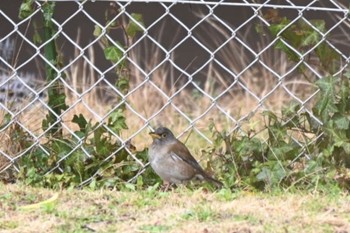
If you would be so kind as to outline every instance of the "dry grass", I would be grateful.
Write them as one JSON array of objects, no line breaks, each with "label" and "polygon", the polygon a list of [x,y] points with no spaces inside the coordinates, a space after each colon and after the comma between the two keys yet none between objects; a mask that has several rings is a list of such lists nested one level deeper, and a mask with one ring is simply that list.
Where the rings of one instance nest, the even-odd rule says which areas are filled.
[{"label": "dry grass", "polygon": [[[301,74],[297,72],[293,72],[281,80],[258,62],[250,66],[252,59],[246,54],[252,54],[235,40],[231,40],[221,51],[216,54],[216,58],[224,64],[230,71],[241,74],[236,78],[221,68],[214,62],[209,63],[199,74],[200,79],[195,80],[183,89],[189,78],[182,75],[178,76],[174,67],[167,62],[158,67],[158,64],[165,58],[161,50],[153,43],[144,42],[132,49],[128,55],[133,62],[142,68],[143,72],[130,63],[130,93],[126,96],[127,108],[125,112],[129,129],[124,131],[121,136],[125,140],[131,139],[134,145],[140,150],[149,145],[148,126],[166,125],[174,131],[177,136],[183,133],[181,140],[191,142],[190,149],[199,150],[207,145],[208,141],[203,138],[195,131],[199,131],[210,139],[208,128],[209,121],[213,120],[219,130],[231,131],[237,127],[245,131],[252,130],[259,131],[264,125],[263,118],[260,113],[267,109],[278,112],[282,107],[298,98],[302,101],[306,100],[308,96],[317,90],[313,83],[316,79],[311,73]],[[106,84],[106,80],[96,84],[99,78],[91,66],[81,58],[66,70],[66,81],[65,92],[67,96],[66,102],[70,107],[68,111],[62,115],[65,133],[76,130],[78,126],[70,121],[75,114],[81,114],[88,120],[94,123],[106,120],[106,114],[118,104],[118,96],[112,88]],[[40,105],[24,111],[16,116],[16,120],[37,136],[42,134],[41,123],[48,111]],[[294,64],[290,63],[283,53],[271,47],[259,57],[260,61],[280,75],[286,74]],[[217,35],[217,40],[208,45],[213,51],[222,44],[222,39],[231,37],[230,33],[220,29],[216,21],[207,22],[212,28],[205,28],[207,34],[211,30],[210,34]],[[9,143],[2,143],[1,150],[10,156],[16,156],[20,150],[18,145],[13,146]],[[6,142],[11,141],[12,128],[0,132],[0,140]],[[266,37],[257,44],[256,51],[260,51],[270,43]],[[86,55],[94,65],[94,52],[91,48]],[[249,36],[247,29],[247,35],[239,35],[243,40]],[[201,88],[201,92],[195,89],[193,83]],[[0,122],[3,122],[3,116],[0,116]],[[251,67],[242,73],[247,66]],[[45,140],[45,134],[40,139]],[[201,40],[205,41],[205,34]],[[306,107],[312,102],[308,101]],[[192,126],[196,129],[191,131]]]},{"label": "dry grass", "polygon": [[[213,64],[209,64],[206,70],[205,81],[198,84],[205,93],[213,98],[208,98],[190,84],[186,88],[182,89],[188,79],[183,76],[175,77],[174,67],[163,65],[149,74],[150,82],[145,82],[145,75],[138,69],[131,67],[130,72],[130,93],[126,96],[127,106],[125,113],[129,129],[123,132],[121,136],[125,140],[132,139],[133,144],[140,150],[152,143],[148,133],[148,126],[166,125],[178,135],[187,131],[180,140],[191,143],[191,147],[195,152],[207,146],[208,142],[195,131],[191,131],[190,122],[184,115],[190,118],[194,127],[210,139],[210,133],[208,129],[208,125],[212,119],[219,130],[231,130],[239,124],[242,130],[259,130],[263,124],[262,116],[258,113],[266,109],[278,110],[293,98],[281,87],[271,92],[272,88],[278,84],[276,78],[271,73],[264,69],[253,68],[241,75],[236,85],[230,86],[233,81],[229,79]],[[77,130],[78,126],[71,122],[73,116],[81,114],[89,121],[94,123],[106,120],[106,116],[111,109],[118,104],[119,96],[103,82],[96,85],[98,77],[92,67],[82,59],[72,64],[66,72],[66,84],[64,90],[67,97],[66,102],[70,108],[62,116],[65,134]],[[129,54],[131,60],[142,67],[144,72],[148,73],[161,62],[162,57],[160,49],[154,45],[143,44]],[[46,141],[41,125],[47,113],[43,105],[39,104],[17,115],[16,119],[36,136],[42,135],[39,140]],[[232,54],[224,53],[219,59],[233,61],[228,68],[233,71],[243,69],[246,64],[245,57]],[[265,61],[272,57],[271,66],[275,69],[285,69],[280,71],[285,73],[288,66],[287,58],[280,54],[265,54]],[[308,92],[304,86],[309,88],[310,84],[287,81],[284,85],[294,93],[301,93],[312,92],[312,87]],[[2,151],[13,157],[22,151],[16,142],[2,144]],[[10,135],[14,133],[13,126],[1,133],[2,141],[12,140]],[[240,49],[237,44],[232,43],[228,51],[236,51]],[[94,51],[90,48],[88,56],[94,64]],[[8,162],[6,158],[1,157],[0,165],[7,166]],[[143,54],[147,57],[154,57],[146,62],[139,54]],[[261,103],[253,95],[263,100]],[[221,97],[217,98],[222,92],[226,92]],[[242,89],[243,84],[248,90]],[[138,116],[135,112],[141,115],[143,119]]]},{"label": "dry grass", "polygon": [[[173,129],[177,135],[191,129],[191,125],[208,137],[208,125],[210,121],[214,120],[218,129],[230,131],[239,125],[245,131],[253,129],[258,131],[263,125],[262,118],[259,113],[267,109],[277,111],[293,100],[291,93],[303,100],[316,91],[316,87],[299,74],[295,73],[295,77],[286,79],[281,82],[271,72],[259,65],[253,66],[237,78],[231,77],[225,72],[212,62],[201,73],[200,79],[188,84],[188,78],[184,75],[176,76],[176,69],[167,62],[158,67],[164,58],[158,46],[145,42],[131,50],[129,58],[140,67],[143,71],[130,64],[130,91],[125,98],[127,105],[125,113],[129,129],[122,133],[122,138],[127,139],[131,136],[135,145],[142,149],[151,142],[145,127],[150,126],[165,125]],[[83,94],[81,100],[75,96],[66,87],[67,103],[72,106],[79,101],[63,118],[67,127],[74,129],[70,121],[74,114],[82,113],[86,118],[96,122],[100,121],[115,106],[119,104],[119,95],[112,89],[103,83],[89,90],[90,87],[95,85],[97,78],[93,69],[84,62],[73,65],[67,72],[67,83],[75,90]],[[218,55],[218,59],[224,61],[230,61],[226,68],[237,73],[245,68],[250,62],[239,44],[235,43],[228,43],[228,48],[224,51],[239,51],[240,57],[235,53],[226,52]],[[289,64],[287,57],[279,51],[272,49],[262,55],[261,59],[273,70],[280,74],[287,73],[293,64]],[[197,148],[201,147],[208,142],[197,135],[191,135],[199,141]],[[269,41],[262,41],[258,48],[261,49],[269,43]],[[84,83],[79,83],[80,77],[84,77]],[[214,48],[220,45],[218,40],[213,46]],[[90,58],[94,57],[93,51],[90,49]],[[194,84],[198,86],[201,90],[194,88]],[[218,30],[213,22],[214,30]],[[93,109],[94,114],[87,107]],[[185,134],[184,140],[189,136]],[[101,116],[96,118],[95,114]],[[223,34],[224,37],[230,37]]]},{"label": "dry grass", "polygon": [[[46,204],[40,203],[54,196],[57,192],[50,190],[32,188],[19,185],[0,185],[0,204],[2,211],[0,215],[0,232],[145,232],[275,232],[350,232],[349,216],[350,208],[348,195],[339,193],[327,195],[304,193],[261,194],[247,193],[229,193],[226,189],[216,193],[206,192],[202,190],[191,191],[186,188],[182,188],[166,193],[153,190],[132,192],[128,191],[110,191],[106,190],[93,192],[84,190],[64,191],[60,192],[58,198]],[[39,204],[31,206],[34,202]]]}]

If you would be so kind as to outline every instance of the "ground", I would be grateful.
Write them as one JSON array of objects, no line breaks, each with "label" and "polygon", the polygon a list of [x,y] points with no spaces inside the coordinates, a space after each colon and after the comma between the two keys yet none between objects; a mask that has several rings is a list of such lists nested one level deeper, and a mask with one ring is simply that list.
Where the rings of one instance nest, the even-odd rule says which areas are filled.
[{"label": "ground", "polygon": [[350,232],[350,197],[344,193],[313,193],[304,191],[268,193],[221,190],[212,192],[201,189],[193,190],[183,187],[167,192],[162,192],[155,188],[139,191],[127,190],[123,191],[103,190],[96,191],[86,190],[65,190],[59,191],[16,185],[0,184],[0,232],[126,232],[198,232],[202,233],[223,232],[337,232]]}]

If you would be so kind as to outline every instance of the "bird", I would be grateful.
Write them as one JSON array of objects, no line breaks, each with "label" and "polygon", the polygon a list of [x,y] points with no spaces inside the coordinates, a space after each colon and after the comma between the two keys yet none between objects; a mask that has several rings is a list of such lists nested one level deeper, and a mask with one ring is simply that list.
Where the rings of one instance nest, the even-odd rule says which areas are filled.
[{"label": "bird", "polygon": [[169,129],[165,127],[160,127],[149,133],[153,140],[153,141],[149,148],[148,153],[149,161],[152,168],[159,177],[163,180],[166,185],[165,190],[167,190],[171,184],[180,184],[185,183],[196,177],[202,180],[204,179],[212,183],[219,188],[223,186],[223,184],[206,173],[196,160],[191,154],[188,148],[180,141],[179,141]]}]

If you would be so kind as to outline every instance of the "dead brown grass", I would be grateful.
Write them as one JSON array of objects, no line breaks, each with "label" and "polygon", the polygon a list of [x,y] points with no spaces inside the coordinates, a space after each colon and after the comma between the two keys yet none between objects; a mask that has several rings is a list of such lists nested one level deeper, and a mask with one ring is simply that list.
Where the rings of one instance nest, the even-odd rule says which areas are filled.
[{"label": "dead brown grass", "polygon": [[[236,78],[231,77],[212,62],[203,71],[206,78],[198,83],[202,90],[207,96],[194,88],[193,84],[183,88],[188,79],[183,76],[175,76],[175,72],[172,66],[163,65],[154,70],[162,60],[161,50],[155,44],[150,45],[146,43],[131,51],[129,56],[132,61],[141,66],[148,76],[132,65],[130,67],[130,92],[125,98],[127,105],[125,113],[129,129],[122,132],[121,137],[125,140],[131,139],[134,145],[140,150],[149,145],[151,141],[148,135],[148,126],[165,125],[170,128],[178,135],[186,131],[181,140],[191,142],[191,148],[198,151],[209,143],[194,131],[189,130],[193,126],[210,139],[208,125],[213,119],[219,130],[230,131],[238,126],[245,131],[251,130],[259,131],[264,124],[261,112],[267,109],[279,111],[282,107],[293,100],[292,94],[303,100],[311,93],[315,91],[315,87],[299,75],[281,81],[269,71],[261,66],[254,65]],[[119,96],[105,83],[96,84],[98,77],[92,67],[84,59],[72,64],[66,72],[66,81],[70,88],[65,85],[66,101],[70,108],[62,116],[65,134],[77,130],[78,126],[71,122],[75,114],[81,114],[93,123],[104,121],[109,111],[118,104]],[[233,42],[228,44],[223,53],[218,54],[218,59],[226,62],[228,69],[237,73],[243,70],[250,62],[239,44]],[[22,112],[16,118],[20,123],[37,136],[42,134],[41,123],[48,111],[40,105]],[[285,74],[291,67],[285,55],[272,49],[261,55],[261,59],[273,70],[280,74]],[[18,149],[14,149],[11,143],[3,143],[1,150],[13,157],[18,154]],[[230,37],[228,35],[212,22],[213,30],[222,37]],[[11,129],[2,132],[0,136],[4,142],[11,137]],[[94,64],[94,52],[91,48],[87,55]],[[268,41],[261,41],[260,49],[267,45]],[[214,42],[213,47],[218,47],[221,41]],[[42,135],[41,140],[45,140],[45,135]],[[151,59],[145,60],[145,56]],[[233,81],[237,83],[232,86]],[[0,122],[4,121],[0,117]]]}]

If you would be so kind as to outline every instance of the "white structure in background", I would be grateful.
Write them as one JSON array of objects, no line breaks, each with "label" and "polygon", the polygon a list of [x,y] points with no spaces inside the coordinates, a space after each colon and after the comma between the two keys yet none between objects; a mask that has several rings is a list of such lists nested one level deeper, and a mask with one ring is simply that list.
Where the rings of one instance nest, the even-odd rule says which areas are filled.
[{"label": "white structure in background", "polygon": [[[34,73],[12,73],[3,68],[0,68],[0,109],[5,108],[11,111],[17,111],[30,104],[31,108],[38,98],[46,100],[47,92],[44,88],[44,82],[36,77]],[[6,61],[10,61],[14,55],[15,47],[14,41],[8,39],[1,43],[0,44],[0,57]]]}]

